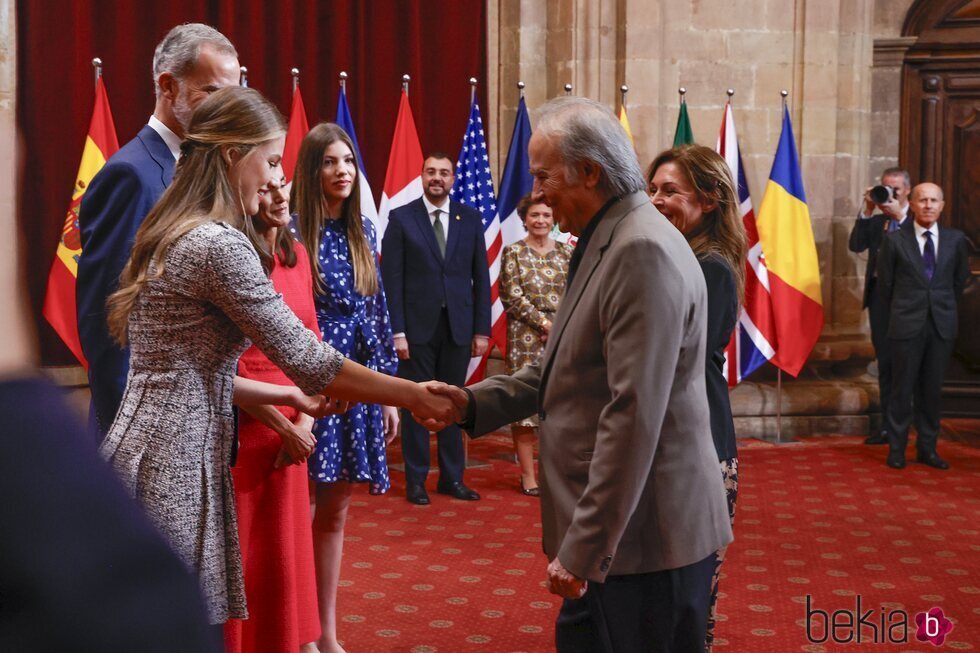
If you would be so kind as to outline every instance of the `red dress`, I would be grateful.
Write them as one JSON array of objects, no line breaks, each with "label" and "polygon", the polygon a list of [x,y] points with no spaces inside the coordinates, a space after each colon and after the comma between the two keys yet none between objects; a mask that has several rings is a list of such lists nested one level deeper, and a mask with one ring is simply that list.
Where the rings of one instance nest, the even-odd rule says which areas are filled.
[{"label": "red dress", "polygon": [[[320,633],[316,590],[307,466],[303,464],[274,468],[274,463],[281,446],[281,439],[277,434],[240,410],[238,459],[232,471],[238,515],[238,525],[249,620],[227,620],[224,630],[226,653],[295,653],[302,644],[318,640]],[[295,247],[297,265],[289,269],[277,261],[270,277],[274,287],[308,328],[319,334],[313,299],[313,288],[308,257],[303,247]],[[286,375],[253,345],[241,356],[238,374],[247,378],[284,385],[293,385]],[[296,409],[278,407],[290,421],[296,416]]]}]

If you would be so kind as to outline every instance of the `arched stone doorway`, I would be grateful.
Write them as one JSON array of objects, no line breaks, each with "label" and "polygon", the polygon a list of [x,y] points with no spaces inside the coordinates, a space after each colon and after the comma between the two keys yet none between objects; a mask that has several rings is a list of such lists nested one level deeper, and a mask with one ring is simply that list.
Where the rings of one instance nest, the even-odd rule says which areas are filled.
[{"label": "arched stone doorway", "polygon": [[[980,272],[980,0],[918,0],[909,8],[902,34],[909,44],[902,64],[902,91],[899,159],[909,170],[913,180],[936,182],[944,189],[946,204],[942,224],[963,230],[972,244],[971,265],[975,279]],[[980,283],[973,283],[960,304],[960,336],[944,389],[944,414],[951,416],[980,416],[980,339],[976,331],[980,318]]]}]

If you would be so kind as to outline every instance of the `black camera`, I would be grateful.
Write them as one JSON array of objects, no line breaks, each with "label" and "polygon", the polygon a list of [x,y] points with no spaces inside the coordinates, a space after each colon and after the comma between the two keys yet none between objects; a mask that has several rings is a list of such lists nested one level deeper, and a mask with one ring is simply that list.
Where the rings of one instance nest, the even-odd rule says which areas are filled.
[{"label": "black camera", "polygon": [[870,199],[876,204],[884,204],[894,199],[897,199],[897,189],[887,185],[876,185],[870,190],[869,195]]}]

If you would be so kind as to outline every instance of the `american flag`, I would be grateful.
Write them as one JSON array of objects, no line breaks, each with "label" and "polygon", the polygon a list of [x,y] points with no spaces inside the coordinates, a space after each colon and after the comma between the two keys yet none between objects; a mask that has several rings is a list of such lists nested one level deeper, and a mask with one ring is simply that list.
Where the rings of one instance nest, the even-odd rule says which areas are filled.
[{"label": "american flag", "polygon": [[467,373],[466,384],[480,380],[484,375],[487,357],[494,344],[499,344],[503,348],[506,336],[503,306],[499,298],[499,277],[502,240],[492,177],[483,124],[478,104],[474,98],[460,155],[456,165],[456,179],[450,194],[452,199],[476,209],[480,213],[483,223],[490,275],[491,293],[491,342],[486,355],[471,359]]},{"label": "american flag", "polygon": [[745,275],[745,295],[735,330],[725,352],[726,361],[724,370],[729,386],[733,387],[775,355],[775,333],[768,275],[756,224],[756,220],[747,184],[737,139],[730,101],[726,105],[716,150],[727,162],[732,173],[733,180],[737,183],[741,214],[747,237],[747,255]]}]

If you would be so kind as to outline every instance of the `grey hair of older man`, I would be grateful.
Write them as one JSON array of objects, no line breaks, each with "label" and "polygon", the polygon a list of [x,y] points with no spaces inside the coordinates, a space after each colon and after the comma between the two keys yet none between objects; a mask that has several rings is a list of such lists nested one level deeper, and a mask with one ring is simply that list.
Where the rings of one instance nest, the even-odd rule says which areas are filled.
[{"label": "grey hair of older man", "polygon": [[238,58],[237,51],[229,39],[219,31],[208,25],[200,23],[186,23],[173,27],[156,47],[153,59],[153,76],[155,92],[158,98],[161,91],[158,83],[161,74],[168,73],[179,79],[183,78],[196,63],[202,44],[210,44],[216,51]]},{"label": "grey hair of older man", "polygon": [[591,99],[573,96],[563,96],[551,100],[538,109],[536,133],[554,139],[564,162],[568,181],[574,182],[577,178],[576,166],[585,161],[595,162],[603,172],[597,189],[605,198],[618,197],[633,192],[643,190],[646,186],[636,152],[625,131],[611,110],[607,107]]}]

